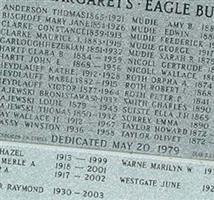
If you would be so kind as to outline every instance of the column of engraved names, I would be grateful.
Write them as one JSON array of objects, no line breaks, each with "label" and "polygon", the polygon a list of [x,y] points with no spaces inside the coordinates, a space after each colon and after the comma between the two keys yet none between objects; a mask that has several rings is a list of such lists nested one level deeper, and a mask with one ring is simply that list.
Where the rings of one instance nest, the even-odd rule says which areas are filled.
[{"label": "column of engraved names", "polygon": [[[203,165],[198,168],[192,163],[187,163],[183,164],[182,162],[172,162],[153,160],[137,160],[127,159],[123,158],[121,162],[120,171],[121,171],[120,178],[120,182],[123,186],[124,184],[131,185],[129,184],[136,185],[140,185],[143,187],[150,187],[151,190],[160,189],[168,189],[165,191],[172,192],[177,192],[184,193],[189,190],[188,184],[192,189],[195,194],[199,193],[204,195],[206,194],[210,194],[214,193],[212,181],[212,176],[214,175],[214,171],[212,167],[204,166]],[[192,179],[196,178],[200,175],[202,181],[197,184],[193,184],[188,181],[188,179]],[[139,169],[139,176],[134,176],[134,172],[137,172]],[[142,173],[142,169],[144,172],[146,173]],[[132,174],[132,176],[129,175]]]},{"label": "column of engraved names", "polygon": [[[82,55],[78,53],[85,50],[85,46],[77,44],[77,40],[75,34],[77,27],[73,26],[69,18],[60,15],[62,11],[55,9],[51,9],[48,16],[45,16],[37,28],[36,35],[37,40],[47,43],[49,51],[54,52],[54,62],[47,67],[46,78],[46,86],[39,91],[40,100],[39,101],[39,112],[45,114],[53,116],[53,123],[52,133],[58,133],[60,136],[62,132],[83,133],[82,121],[82,117],[73,117],[86,108],[86,104],[84,100],[80,100],[79,96],[81,95],[82,83],[90,81],[83,78],[79,69],[80,64],[79,60]],[[86,60],[90,58],[90,54],[81,64],[85,67],[92,64]],[[54,135],[52,139],[57,140],[59,136]],[[84,99],[85,95],[82,95],[82,99]],[[86,113],[87,117],[88,113]]]},{"label": "column of engraved names", "polygon": [[0,149],[0,171],[1,175],[0,188],[1,192],[5,192],[8,194],[24,192],[30,194],[32,194],[32,192],[39,194],[43,194],[47,188],[42,185],[43,184],[40,185],[37,181],[33,183],[28,179],[26,180],[24,176],[22,180],[22,182],[18,181],[16,176],[18,171],[22,173],[19,173],[26,176],[30,176],[31,172],[33,174],[37,172],[38,172],[38,164],[39,162],[36,158],[36,160],[31,157],[29,157],[28,153],[24,150],[17,147],[4,146],[2,145]]},{"label": "column of engraved names", "polygon": [[149,91],[153,85],[151,85],[151,79],[156,77],[156,73],[155,70],[156,66],[155,55],[157,36],[158,30],[157,28],[159,24],[157,19],[153,18],[138,16],[136,15],[131,18],[131,23],[129,35],[129,44],[127,64],[126,69],[124,90],[123,97],[123,101],[124,105],[122,108],[122,129],[121,136],[128,139],[132,141],[137,141],[137,145],[135,149],[142,152],[149,152],[153,151],[153,147],[149,141],[152,140],[152,127],[153,121],[151,116],[153,111],[150,108],[150,99],[154,98],[158,95],[149,92]]},{"label": "column of engraved names", "polygon": [[[27,119],[32,120],[40,120],[38,116],[33,116],[32,114],[35,110],[35,102],[36,90],[42,87],[43,72],[45,67],[34,60],[34,55],[38,55],[38,51],[34,47],[39,44],[31,39],[33,38],[32,32],[34,23],[38,23],[41,19],[41,15],[47,12],[47,10],[39,7],[36,9],[28,9],[24,6],[5,4],[2,9],[1,18],[0,41],[1,63],[0,67],[1,95],[0,99],[1,105],[1,126],[18,127],[22,122],[20,121]],[[20,139],[21,136],[17,135],[15,139]]]},{"label": "column of engraved names", "polygon": [[189,22],[184,22],[177,20],[170,20],[167,21],[163,31],[163,35],[160,39],[161,45],[159,45],[160,73],[168,88],[166,88],[161,91],[165,93],[170,97],[163,102],[165,103],[160,103],[160,108],[163,109],[165,114],[162,117],[163,120],[159,122],[155,128],[155,132],[160,135],[160,142],[168,142],[170,146],[160,149],[161,153],[168,154],[174,154],[179,155],[180,153],[184,153],[181,149],[184,144],[190,145],[192,149],[197,145],[205,145],[206,134],[202,134],[204,130],[197,126],[205,121],[206,121],[207,114],[203,113],[203,111],[199,109],[202,100],[201,95],[196,94],[196,90],[200,93],[202,83],[200,77],[205,67],[199,62],[197,60],[198,49],[203,48],[204,44],[197,35],[195,36],[196,25]]},{"label": "column of engraved names", "polygon": [[[72,134],[85,134],[85,127],[86,123],[91,124],[91,118],[93,120],[92,112],[90,109],[91,103],[92,105],[97,101],[96,86],[97,74],[90,73],[90,69],[94,67],[92,59],[93,59],[92,53],[89,52],[89,48],[82,39],[83,36],[92,37],[103,28],[98,13],[97,15],[89,12],[78,12],[70,10],[52,9],[49,14],[49,16],[44,17],[42,22],[37,28],[36,39],[42,42],[46,42],[50,50],[56,58],[55,62],[47,68],[47,83],[46,87],[39,91],[40,100],[39,101],[39,112],[50,115],[53,115],[53,123],[52,133],[56,133],[52,137],[52,142],[79,144],[81,144],[82,138],[67,137],[65,141],[61,134],[62,132]],[[86,141],[84,144],[89,145]]]}]

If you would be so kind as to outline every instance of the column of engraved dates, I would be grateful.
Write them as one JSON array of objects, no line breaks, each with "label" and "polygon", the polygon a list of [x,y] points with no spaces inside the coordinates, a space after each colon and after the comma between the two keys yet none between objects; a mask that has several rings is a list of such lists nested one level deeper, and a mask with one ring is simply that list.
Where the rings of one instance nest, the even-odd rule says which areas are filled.
[{"label": "column of engraved dates", "polygon": [[126,29],[124,22],[124,16],[118,15],[107,14],[97,13],[94,18],[100,19],[99,23],[101,27],[100,30],[93,30],[90,36],[82,38],[78,38],[79,41],[84,43],[88,46],[86,56],[93,54],[92,63],[93,63],[91,67],[89,67],[83,71],[84,76],[96,80],[92,86],[87,88],[85,87],[84,91],[92,92],[92,93],[97,95],[96,104],[90,106],[93,110],[92,115],[94,119],[94,127],[89,127],[88,131],[90,130],[97,135],[105,137],[111,137],[115,135],[115,132],[118,108],[119,97],[120,93],[119,88],[121,76],[122,64],[123,33]]},{"label": "column of engraved dates", "polygon": [[[200,40],[203,42],[203,47],[199,48],[198,55],[196,60],[199,64],[203,66],[203,73],[200,80],[195,85],[195,93],[196,97],[193,101],[193,110],[196,114],[193,116],[194,122],[190,124],[194,128],[199,130],[192,133],[195,138],[192,142],[193,144],[197,144],[205,146],[206,145],[214,145],[214,135],[212,131],[213,127],[213,106],[212,108],[213,102],[213,92],[214,70],[214,31],[214,25],[202,22],[199,27]],[[203,158],[212,158],[213,156],[212,152],[206,153],[199,152],[195,151],[195,156]]]},{"label": "column of engraved dates", "polygon": [[96,132],[98,135],[106,137],[111,137],[118,134],[116,133],[117,127],[118,113],[120,109],[120,105],[121,99],[120,100],[121,92],[121,86],[122,72],[124,67],[123,64],[123,49],[125,41],[123,37],[126,30],[125,19],[123,15],[117,15],[111,14],[107,16],[106,31],[104,39],[101,46],[102,52],[102,58],[101,73],[102,78],[100,83],[102,88],[99,90],[100,94],[100,104],[98,108],[98,128]]},{"label": "column of engraved dates", "polygon": [[[67,197],[72,196],[78,198],[83,197],[81,198],[102,199],[105,197],[105,193],[102,190],[105,185],[106,181],[108,180],[107,176],[108,166],[108,159],[105,157],[97,156],[95,155],[86,157],[74,155],[64,153],[60,153],[56,155],[56,159],[54,176],[57,182],[56,186],[53,189],[53,194],[56,196],[63,197],[61,196]],[[61,187],[61,183],[66,183],[67,187]],[[100,185],[99,189],[96,187],[98,182]]]}]

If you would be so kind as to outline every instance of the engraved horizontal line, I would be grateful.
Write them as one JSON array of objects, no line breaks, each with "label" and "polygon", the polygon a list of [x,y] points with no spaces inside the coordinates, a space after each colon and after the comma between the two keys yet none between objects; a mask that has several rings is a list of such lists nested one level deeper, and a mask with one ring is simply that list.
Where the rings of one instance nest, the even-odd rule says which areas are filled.
[{"label": "engraved horizontal line", "polygon": [[87,159],[81,158],[76,157],[75,159],[78,160],[85,161]]},{"label": "engraved horizontal line", "polygon": [[75,192],[73,193],[79,195],[81,193],[79,192]]},{"label": "engraved horizontal line", "polygon": [[76,169],[84,169],[84,167],[75,166]]}]

